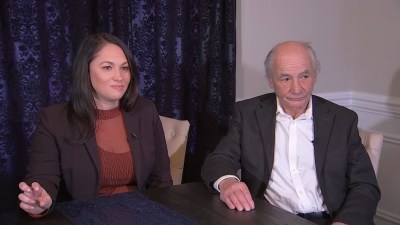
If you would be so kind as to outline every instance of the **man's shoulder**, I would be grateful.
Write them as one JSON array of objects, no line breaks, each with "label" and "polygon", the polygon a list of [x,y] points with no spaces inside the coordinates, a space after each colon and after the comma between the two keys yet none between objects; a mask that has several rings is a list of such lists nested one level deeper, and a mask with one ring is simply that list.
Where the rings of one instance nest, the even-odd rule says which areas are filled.
[{"label": "man's shoulder", "polygon": [[251,107],[255,107],[261,105],[259,104],[263,105],[267,104],[272,103],[276,104],[276,97],[275,93],[268,93],[266,94],[260,95],[258,96],[243,100],[237,101],[236,104],[239,107],[246,107],[244,108]]},{"label": "man's shoulder", "polygon": [[356,114],[355,111],[352,110],[344,106],[338,104],[322,97],[315,95],[313,95],[313,106],[315,109],[316,110],[320,111],[320,110],[324,111],[337,113],[340,114]]}]

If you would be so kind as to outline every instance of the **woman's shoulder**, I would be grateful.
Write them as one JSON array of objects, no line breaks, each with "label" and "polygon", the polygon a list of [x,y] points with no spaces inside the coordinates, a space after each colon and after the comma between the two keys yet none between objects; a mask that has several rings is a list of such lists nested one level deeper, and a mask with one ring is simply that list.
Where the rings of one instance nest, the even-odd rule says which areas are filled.
[{"label": "woman's shoulder", "polygon": [[61,102],[63,103],[59,103],[55,104],[42,108],[38,115],[37,121],[37,125],[41,130],[44,126],[46,128],[45,129],[54,134],[56,134],[60,132],[64,132],[69,126],[68,117],[68,102]]},{"label": "woman's shoulder", "polygon": [[134,106],[132,112],[143,111],[143,110],[148,111],[146,110],[155,111],[153,110],[157,111],[156,108],[156,107],[153,101],[144,97],[140,96],[139,95]]},{"label": "woman's shoulder", "polygon": [[125,111],[125,115],[129,117],[135,117],[139,116],[141,119],[141,120],[145,118],[154,118],[158,116],[159,116],[159,114],[155,105],[151,100],[141,96],[137,98],[135,103],[132,109],[127,111]]},{"label": "woman's shoulder", "polygon": [[142,96],[138,96],[136,102],[137,105],[146,106],[154,106],[154,102],[151,100],[147,98]]},{"label": "woman's shoulder", "polygon": [[59,103],[48,106],[41,109],[38,115],[38,119],[43,122],[47,122],[60,124],[65,122],[69,119],[67,119],[68,106],[68,102],[61,102],[63,103]]},{"label": "woman's shoulder", "polygon": [[68,107],[68,102],[62,102],[60,103],[59,103],[44,107],[41,111],[42,114],[57,114],[58,112],[58,115],[67,113]]}]

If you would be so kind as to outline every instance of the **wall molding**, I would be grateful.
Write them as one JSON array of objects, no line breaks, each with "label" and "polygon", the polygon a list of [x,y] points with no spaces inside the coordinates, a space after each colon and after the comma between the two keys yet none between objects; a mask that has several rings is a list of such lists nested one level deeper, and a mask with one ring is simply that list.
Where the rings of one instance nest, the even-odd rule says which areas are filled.
[{"label": "wall molding", "polygon": [[332,101],[336,103],[350,108],[355,110],[369,113],[377,115],[390,117],[393,118],[400,118],[400,98],[398,97],[385,96],[366,93],[358,92],[335,92],[331,93],[322,93],[318,95]]},{"label": "wall molding", "polygon": [[392,222],[392,223],[396,224],[400,224],[400,216],[386,211],[379,208],[377,210],[376,217],[377,217],[386,221]]},{"label": "wall molding", "polygon": [[391,135],[389,134],[384,134],[384,141],[395,145],[399,145],[400,147],[400,137]]}]

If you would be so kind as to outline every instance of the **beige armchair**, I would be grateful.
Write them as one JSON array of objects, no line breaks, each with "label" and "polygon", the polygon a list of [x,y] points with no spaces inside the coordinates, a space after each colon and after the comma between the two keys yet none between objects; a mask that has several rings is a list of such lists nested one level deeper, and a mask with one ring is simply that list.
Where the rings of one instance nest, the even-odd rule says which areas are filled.
[{"label": "beige armchair", "polygon": [[377,175],[378,171],[380,157],[382,149],[383,141],[383,135],[379,133],[373,133],[359,128],[359,132],[362,142],[366,149],[371,159],[372,164],[376,175]]},{"label": "beige armchair", "polygon": [[166,117],[160,116],[166,140],[168,150],[168,154],[170,158],[170,167],[172,180],[174,185],[181,184],[185,157],[188,134],[189,129],[190,125],[187,120],[178,120]]}]

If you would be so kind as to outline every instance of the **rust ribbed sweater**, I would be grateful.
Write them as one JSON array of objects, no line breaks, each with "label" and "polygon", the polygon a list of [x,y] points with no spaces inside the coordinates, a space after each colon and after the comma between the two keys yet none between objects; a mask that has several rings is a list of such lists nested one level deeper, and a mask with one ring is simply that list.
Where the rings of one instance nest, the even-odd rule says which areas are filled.
[{"label": "rust ribbed sweater", "polygon": [[98,110],[98,119],[96,122],[96,130],[95,134],[99,153],[100,165],[100,182],[99,195],[109,195],[129,191],[133,189],[135,185],[134,182],[134,163],[127,137],[126,130],[123,122],[122,111],[118,108],[108,110]]}]

